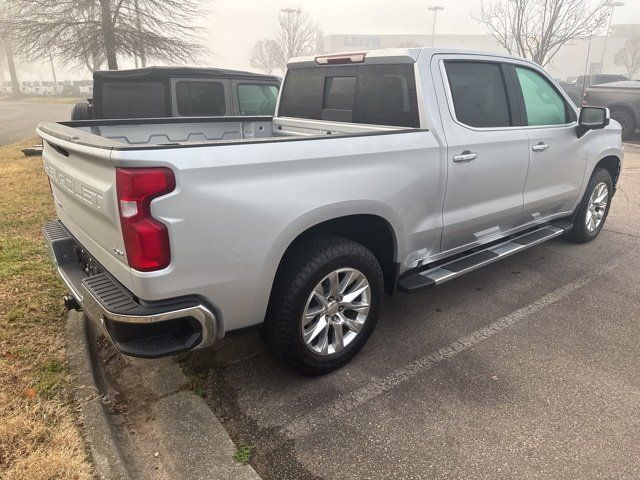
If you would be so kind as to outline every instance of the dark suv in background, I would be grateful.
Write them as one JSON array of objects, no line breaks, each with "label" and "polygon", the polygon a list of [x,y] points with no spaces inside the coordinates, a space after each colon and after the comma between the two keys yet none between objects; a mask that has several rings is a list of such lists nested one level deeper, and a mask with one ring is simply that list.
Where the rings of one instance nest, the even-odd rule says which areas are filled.
[{"label": "dark suv in background", "polygon": [[93,98],[88,101],[76,104],[72,112],[72,120],[206,116],[242,116],[273,115],[280,85],[280,79],[275,76],[263,75],[240,71],[206,68],[170,67],[149,67],[140,69],[109,71],[95,71],[93,77]]}]

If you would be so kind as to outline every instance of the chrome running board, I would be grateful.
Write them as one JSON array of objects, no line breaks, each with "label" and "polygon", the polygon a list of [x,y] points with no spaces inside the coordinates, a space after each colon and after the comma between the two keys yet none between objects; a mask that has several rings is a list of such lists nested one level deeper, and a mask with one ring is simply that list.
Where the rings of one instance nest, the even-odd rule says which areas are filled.
[{"label": "chrome running board", "polygon": [[414,272],[403,275],[398,284],[398,290],[404,293],[415,293],[443,283],[522,251],[563,234],[571,229],[571,224],[567,222],[557,222],[553,224],[548,224],[529,232],[515,236],[500,243],[494,244],[469,254],[424,270]]}]

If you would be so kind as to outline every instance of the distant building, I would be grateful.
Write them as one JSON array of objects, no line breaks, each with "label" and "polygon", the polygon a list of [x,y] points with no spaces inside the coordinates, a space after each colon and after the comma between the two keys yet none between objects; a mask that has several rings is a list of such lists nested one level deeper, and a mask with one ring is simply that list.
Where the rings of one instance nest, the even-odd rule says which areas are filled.
[{"label": "distant building", "polygon": [[[608,73],[619,73],[626,74],[625,67],[614,65],[614,56],[623,46],[630,37],[640,36],[640,24],[631,24],[627,25],[611,25],[611,34],[606,43],[606,50],[602,70],[600,67],[605,40],[604,36],[592,37],[588,60],[589,40],[577,40],[563,46],[546,67],[550,74],[556,78],[563,79],[572,76],[584,75],[585,70],[589,73],[601,71]],[[404,47],[432,46],[431,34],[338,34],[324,36],[324,53]],[[434,46],[498,53],[506,53],[505,49],[491,36],[482,34],[465,35],[461,34],[437,34],[433,40]]]}]

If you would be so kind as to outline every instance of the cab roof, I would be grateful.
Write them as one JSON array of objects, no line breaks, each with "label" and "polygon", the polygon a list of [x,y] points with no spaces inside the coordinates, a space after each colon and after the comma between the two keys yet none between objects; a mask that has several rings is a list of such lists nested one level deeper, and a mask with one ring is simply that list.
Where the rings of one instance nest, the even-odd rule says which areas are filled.
[{"label": "cab roof", "polygon": [[100,80],[115,79],[121,80],[128,79],[162,79],[174,77],[207,78],[233,78],[269,80],[276,82],[280,82],[280,78],[272,75],[258,74],[251,72],[216,68],[187,67],[165,66],[153,66],[143,68],[123,70],[107,70],[95,71],[93,75],[95,80],[100,79]]},{"label": "cab roof", "polygon": [[[298,57],[290,59],[287,65],[288,68],[307,68],[313,66],[324,66],[318,63],[318,59],[331,59],[352,57],[364,55],[363,59],[355,62],[347,61],[343,63],[377,64],[390,63],[416,63],[421,56],[432,56],[438,54],[457,54],[490,56],[498,58],[509,59],[515,59],[523,61],[528,61],[528,60],[504,54],[451,48],[431,47],[417,47],[413,48],[394,48],[345,52],[339,52],[327,54],[320,54],[312,56]],[[329,61],[330,64],[337,64],[343,62],[335,62]]]}]

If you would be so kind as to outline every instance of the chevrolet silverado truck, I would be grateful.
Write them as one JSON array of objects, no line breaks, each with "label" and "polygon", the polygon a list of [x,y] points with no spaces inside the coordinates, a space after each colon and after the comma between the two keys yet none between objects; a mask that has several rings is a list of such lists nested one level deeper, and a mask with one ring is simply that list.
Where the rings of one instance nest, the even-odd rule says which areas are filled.
[{"label": "chevrolet silverado truck", "polygon": [[209,346],[221,338],[261,325],[264,339],[278,358],[301,373],[317,376],[341,366],[355,356],[370,336],[381,311],[384,294],[413,293],[436,286],[557,236],[584,243],[595,239],[604,226],[619,177],[623,155],[619,126],[602,106],[578,109],[543,69],[530,62],[506,56],[428,48],[410,48],[291,59],[274,116],[100,120],[40,124],[37,131],[44,141],[43,158],[59,219],[44,226],[48,248],[71,294],[65,298],[68,308],[81,308],[122,353],[140,357],[157,357]]}]

